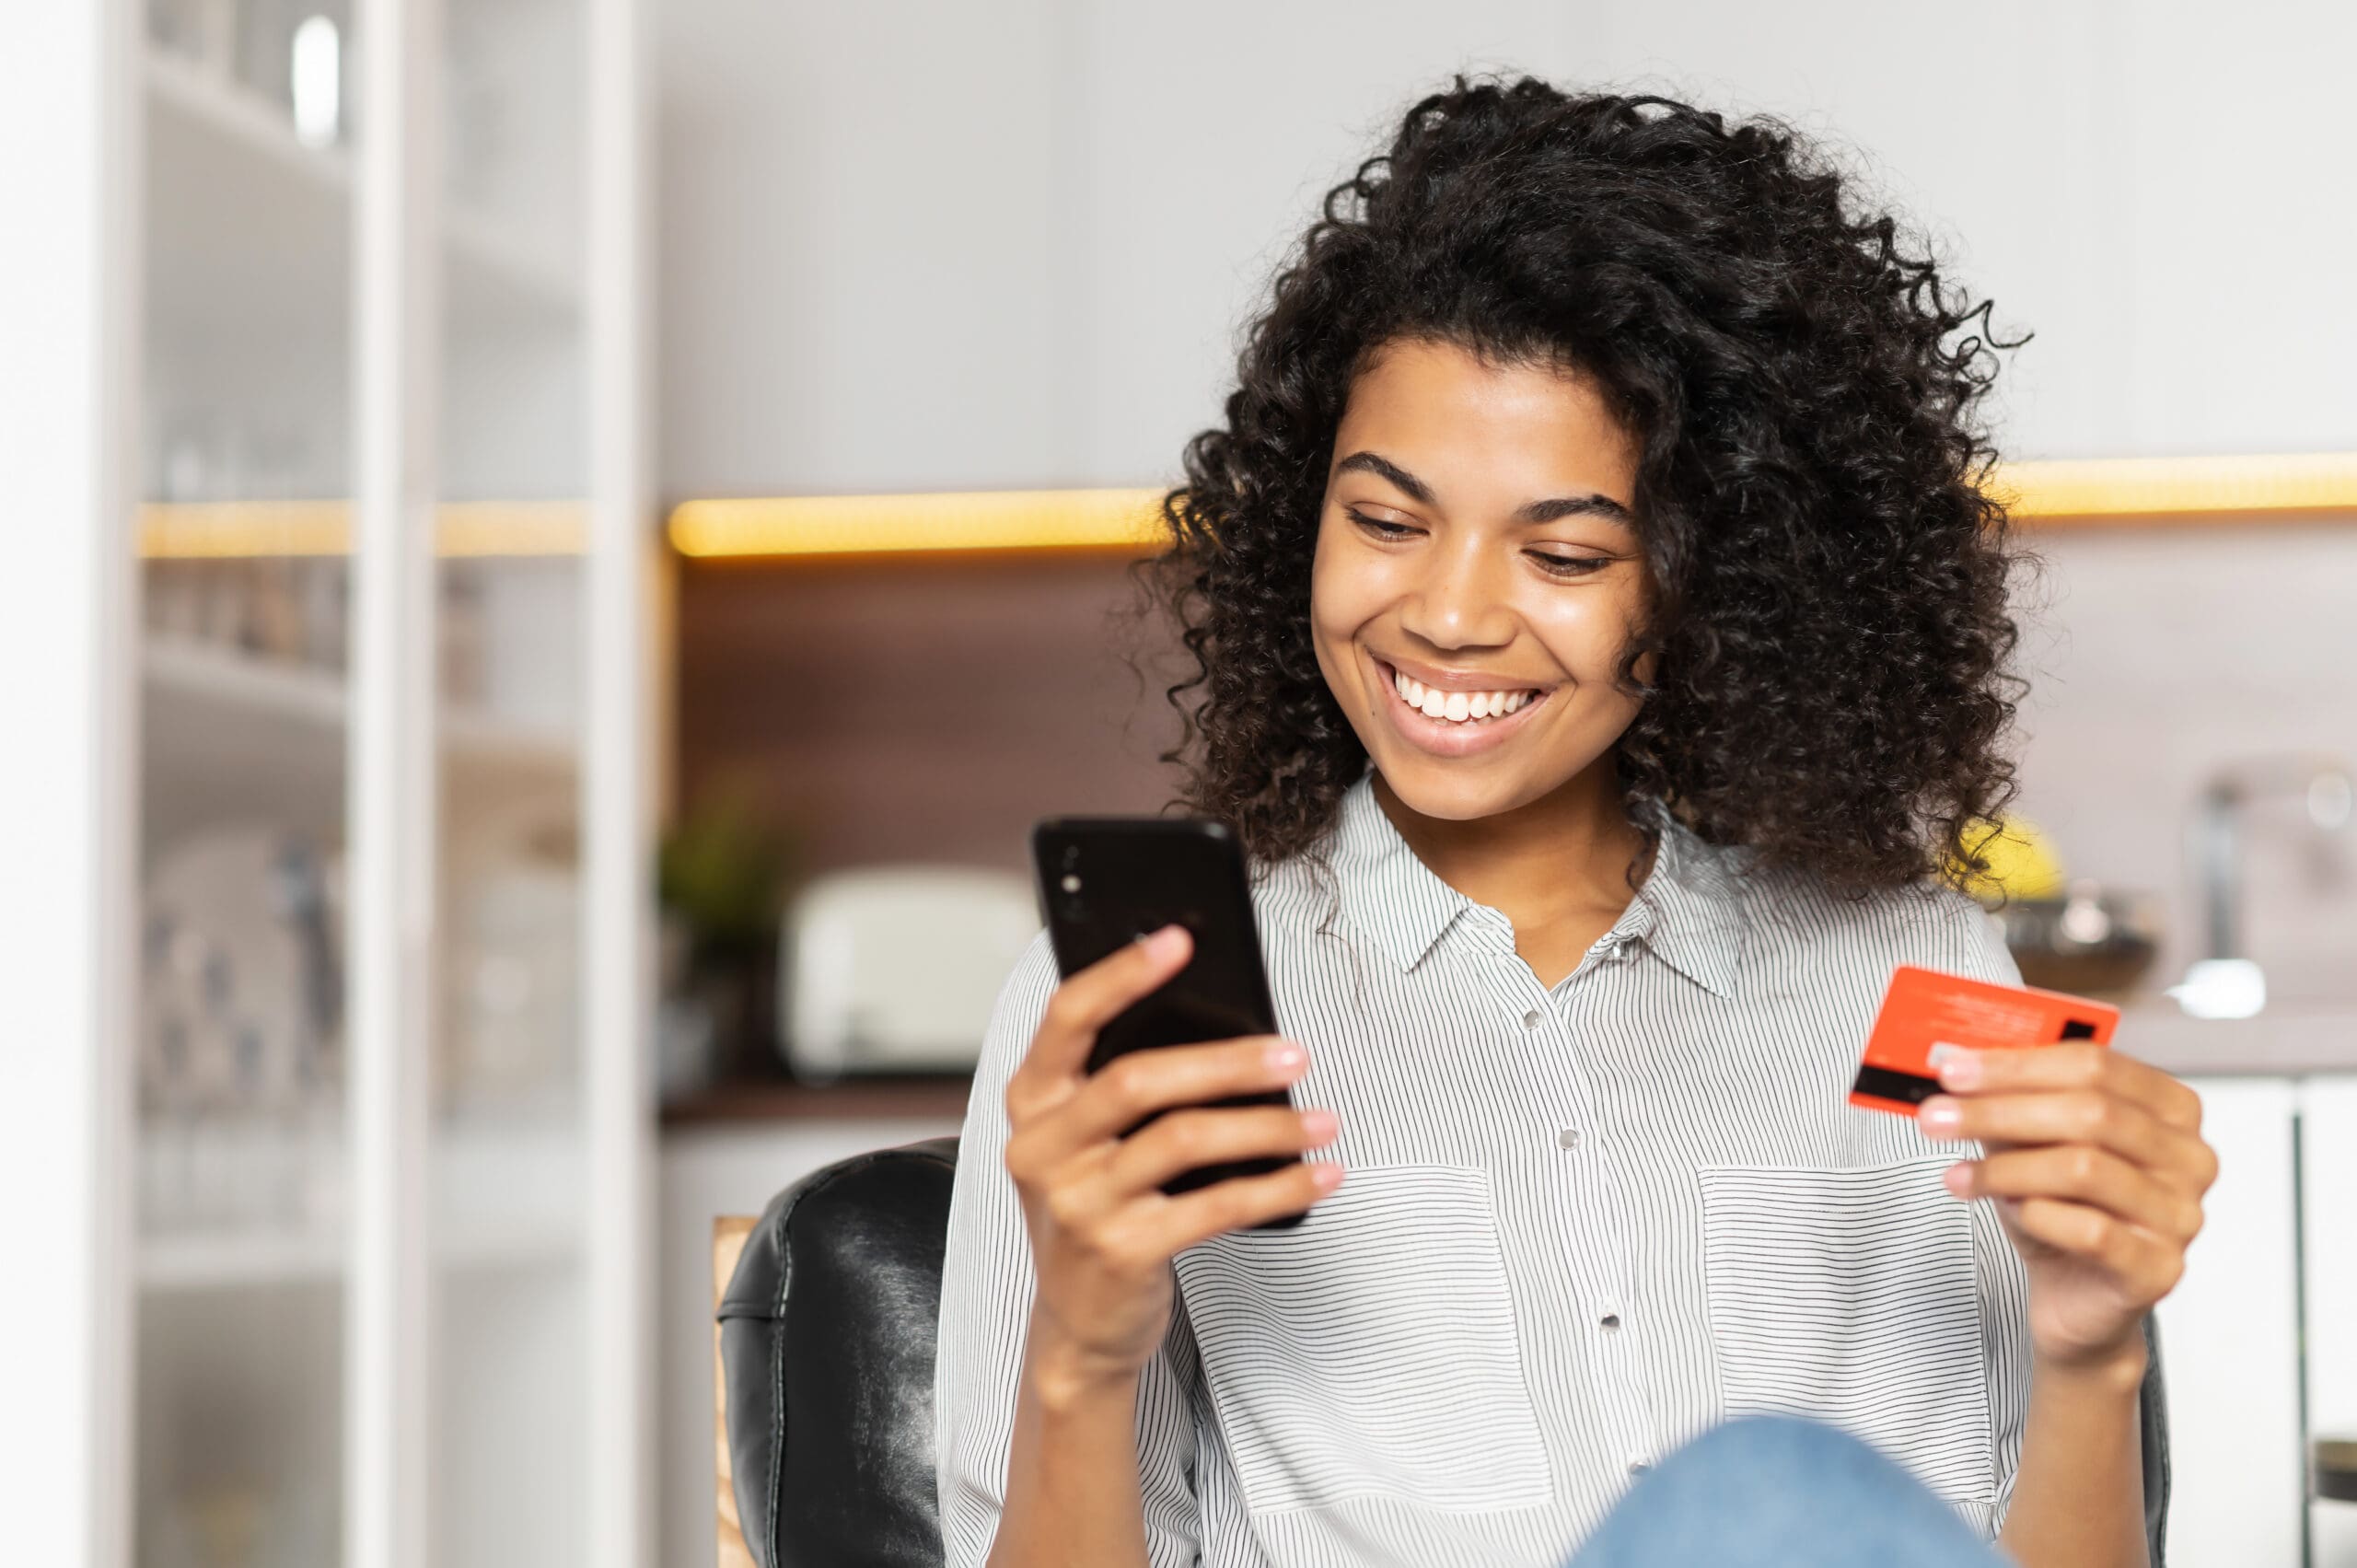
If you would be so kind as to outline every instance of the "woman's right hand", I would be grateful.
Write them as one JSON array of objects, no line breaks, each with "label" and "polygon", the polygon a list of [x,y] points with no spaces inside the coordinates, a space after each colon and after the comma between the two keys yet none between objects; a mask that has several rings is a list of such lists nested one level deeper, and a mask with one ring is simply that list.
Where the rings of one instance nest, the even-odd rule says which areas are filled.
[{"label": "woman's right hand", "polygon": [[[1160,1184],[1194,1167],[1252,1156],[1298,1154],[1330,1142],[1339,1126],[1331,1111],[1283,1106],[1209,1107],[1201,1102],[1289,1086],[1307,1069],[1304,1048],[1280,1036],[1260,1036],[1132,1052],[1090,1074],[1086,1065],[1103,1026],[1179,971],[1192,949],[1185,928],[1171,924],[1071,976],[1057,987],[1005,1097],[1010,1127],[1004,1162],[1023,1202],[1037,1277],[1029,1353],[1034,1374],[1069,1384],[1102,1384],[1133,1377],[1161,1341],[1172,1309],[1171,1258],[1186,1248],[1217,1234],[1307,1209],[1342,1179],[1339,1164],[1296,1160],[1269,1174],[1231,1178],[1172,1197]],[[1125,1138],[1123,1132],[1157,1111],[1168,1111]]]}]

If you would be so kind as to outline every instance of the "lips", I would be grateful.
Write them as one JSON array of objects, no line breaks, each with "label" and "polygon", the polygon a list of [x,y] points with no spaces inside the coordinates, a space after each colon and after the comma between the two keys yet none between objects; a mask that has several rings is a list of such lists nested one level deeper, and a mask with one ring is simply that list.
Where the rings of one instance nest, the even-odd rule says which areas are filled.
[{"label": "lips", "polygon": [[[1460,758],[1503,746],[1531,721],[1531,714],[1546,706],[1556,688],[1481,675],[1432,671],[1450,683],[1426,682],[1437,690],[1457,692],[1484,691],[1530,691],[1534,693],[1511,712],[1487,718],[1456,720],[1432,717],[1411,706],[1397,688],[1399,668],[1369,653],[1368,657],[1385,689],[1379,699],[1394,734],[1417,749],[1439,757]],[[1406,666],[1405,674],[1421,680],[1418,670],[1431,667]]]},{"label": "lips", "polygon": [[1404,672],[1394,671],[1391,684],[1395,694],[1410,707],[1421,711],[1426,717],[1458,722],[1486,722],[1492,718],[1507,716],[1540,694],[1533,688],[1448,689],[1419,682]]}]

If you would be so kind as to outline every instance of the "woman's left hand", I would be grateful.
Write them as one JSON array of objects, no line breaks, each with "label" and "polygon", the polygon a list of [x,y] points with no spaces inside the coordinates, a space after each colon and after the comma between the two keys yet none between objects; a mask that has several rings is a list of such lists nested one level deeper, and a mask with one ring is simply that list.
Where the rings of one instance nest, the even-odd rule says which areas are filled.
[{"label": "woman's left hand", "polygon": [[2031,1339],[2039,1360],[2052,1365],[2087,1365],[2142,1352],[2140,1320],[2181,1277],[2187,1247],[2202,1225],[2202,1199],[2218,1173],[2217,1156],[2200,1135],[2201,1107],[2197,1092],[2156,1067],[2101,1046],[2075,1044],[2017,1050],[1935,1049],[1942,1093],[1919,1106],[1918,1121],[1928,1137],[1981,1142],[1984,1157],[1961,1162],[1945,1172],[1945,1184],[1961,1199],[1991,1197],[2027,1270]]}]

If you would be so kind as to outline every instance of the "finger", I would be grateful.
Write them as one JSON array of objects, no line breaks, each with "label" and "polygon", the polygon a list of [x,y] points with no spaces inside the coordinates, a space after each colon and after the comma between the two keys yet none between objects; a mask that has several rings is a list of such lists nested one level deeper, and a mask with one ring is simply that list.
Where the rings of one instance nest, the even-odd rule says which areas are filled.
[{"label": "finger", "polygon": [[1009,1111],[1034,1104],[1042,1097],[1060,1098],[1086,1070],[1086,1060],[1101,1029],[1126,1008],[1177,974],[1191,955],[1191,936],[1183,926],[1171,924],[1134,941],[1064,979],[1053,991],[1028,1050],[1008,1083]]},{"label": "finger", "polygon": [[2053,1092],[1985,1098],[1934,1096],[1918,1107],[1918,1121],[1929,1137],[1979,1140],[1988,1155],[2024,1145],[2085,1144],[2111,1151],[2177,1190],[2197,1198],[2207,1191],[2217,1173],[2217,1156],[2199,1136],[2160,1122],[2136,1105],[2093,1091]]},{"label": "finger", "polygon": [[2176,1135],[2140,1106],[2094,1091],[2048,1091],[1987,1097],[1933,1096],[1917,1108],[1918,1125],[1932,1138],[1980,1140],[1988,1144],[2085,1144],[2104,1148],[2148,1169],[2165,1166],[2177,1151]]},{"label": "finger", "polygon": [[2062,1199],[2093,1207],[2181,1244],[2189,1241],[2201,1226],[2202,1212],[2198,1200],[2111,1154],[2087,1144],[2049,1145],[1994,1155],[1950,1167],[1949,1189],[1964,1198]]},{"label": "finger", "polygon": [[2008,1094],[2057,1090],[2099,1090],[2132,1102],[2164,1123],[2189,1132],[2199,1130],[2201,1109],[2199,1094],[2176,1078],[2147,1063],[2101,1045],[2072,1044],[2014,1050],[1934,1049],[1940,1056],[1936,1071],[1943,1088],[1962,1095]]},{"label": "finger", "polygon": [[1167,1259],[1213,1236],[1308,1209],[1342,1180],[1342,1168],[1338,1163],[1302,1162],[1265,1175],[1233,1178],[1172,1198],[1151,1194],[1133,1201],[1127,1214],[1115,1223],[1117,1235],[1141,1256]]},{"label": "finger", "polygon": [[2013,1224],[2027,1237],[2100,1265],[2140,1304],[2150,1307],[2171,1291],[2183,1272],[2184,1249],[2094,1207],[2054,1199],[2030,1198],[2014,1204]]},{"label": "finger", "polygon": [[1332,1111],[1320,1108],[1298,1112],[1286,1106],[1180,1109],[1156,1119],[1151,1125],[1120,1141],[1099,1179],[1116,1202],[1158,1187],[1173,1177],[1197,1167],[1260,1156],[1301,1154],[1331,1141],[1339,1127]]},{"label": "finger", "polygon": [[1086,1080],[1077,1094],[1052,1113],[1065,1135],[1078,1144],[1125,1136],[1141,1122],[1165,1110],[1283,1087],[1299,1079],[1308,1069],[1307,1052],[1298,1042],[1282,1036],[1267,1035],[1135,1051],[1120,1057]]},{"label": "finger", "polygon": [[1097,1144],[1108,1145],[1155,1114],[1168,1109],[1284,1087],[1307,1071],[1307,1055],[1299,1043],[1279,1036],[1249,1036],[1237,1040],[1133,1051],[1118,1059],[1060,1096],[1036,1104],[1012,1129],[1007,1146],[1009,1168],[1017,1174],[1049,1171]]}]

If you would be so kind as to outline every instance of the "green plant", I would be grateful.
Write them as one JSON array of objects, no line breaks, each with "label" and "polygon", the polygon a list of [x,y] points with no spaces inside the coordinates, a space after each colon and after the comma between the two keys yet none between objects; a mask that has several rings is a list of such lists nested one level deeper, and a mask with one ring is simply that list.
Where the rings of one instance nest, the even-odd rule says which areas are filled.
[{"label": "green plant", "polygon": [[780,917],[798,854],[796,837],[748,780],[731,779],[705,788],[664,835],[659,848],[658,895],[663,907],[685,923],[698,962],[766,951],[776,940]]}]

